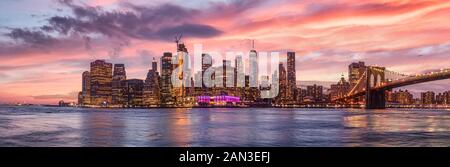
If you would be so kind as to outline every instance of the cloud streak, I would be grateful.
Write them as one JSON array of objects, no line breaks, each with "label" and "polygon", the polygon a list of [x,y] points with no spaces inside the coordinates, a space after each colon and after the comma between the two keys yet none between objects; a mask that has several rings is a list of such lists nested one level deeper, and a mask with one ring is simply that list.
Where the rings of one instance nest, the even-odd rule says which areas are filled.
[{"label": "cloud streak", "polygon": [[[163,52],[176,50],[172,37],[183,32],[183,39],[191,54],[192,44],[202,43],[207,51],[245,51],[252,48],[247,39],[255,39],[257,51],[295,51],[297,56],[297,79],[302,80],[314,80],[337,81],[341,74],[347,72],[347,65],[353,61],[364,61],[368,64],[385,66],[394,71],[405,73],[418,73],[432,69],[448,68],[450,36],[450,2],[434,0],[401,1],[393,0],[371,0],[367,1],[349,0],[334,1],[330,0],[259,0],[199,1],[195,0],[187,2],[162,0],[154,3],[137,0],[126,1],[53,0],[59,2],[52,7],[38,10],[45,11],[56,9],[55,13],[32,13],[36,16],[29,19],[39,19],[39,25],[25,26],[2,25],[0,40],[0,75],[3,79],[0,83],[0,95],[9,94],[19,97],[27,97],[45,95],[69,94],[79,90],[81,72],[88,69],[89,62],[95,59],[105,59],[113,63],[125,63],[129,78],[143,78],[148,70],[152,58],[161,56]],[[20,13],[5,13],[13,17]]]}]

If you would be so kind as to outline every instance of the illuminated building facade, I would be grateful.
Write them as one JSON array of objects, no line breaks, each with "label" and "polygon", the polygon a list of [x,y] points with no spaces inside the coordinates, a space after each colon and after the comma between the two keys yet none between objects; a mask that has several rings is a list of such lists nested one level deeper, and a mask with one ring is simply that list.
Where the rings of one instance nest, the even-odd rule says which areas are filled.
[{"label": "illuminated building facade", "polygon": [[306,97],[313,102],[323,102],[323,86],[314,84],[315,85],[311,85],[307,86],[306,93]]},{"label": "illuminated building facade", "polygon": [[174,104],[174,100],[172,96],[172,91],[173,85],[172,87],[171,77],[173,69],[172,62],[172,53],[168,52],[165,52],[161,58],[161,80],[160,85],[161,105],[165,106],[169,106]]},{"label": "illuminated building facade", "polygon": [[287,75],[286,70],[283,64],[280,61],[278,70],[279,84],[279,92],[275,100],[275,103],[280,104],[285,104],[288,102],[287,95],[287,86],[288,82],[287,79]]},{"label": "illuminated building facade", "polygon": [[348,77],[351,87],[354,87],[357,83],[360,78],[364,73],[366,69],[366,66],[364,62],[353,62],[355,63],[351,63],[348,68]]},{"label": "illuminated building facade", "polygon": [[90,82],[91,82],[90,76],[90,72],[88,71],[84,71],[82,75],[82,90],[79,95],[78,101],[80,102],[77,102],[83,106],[85,105],[89,105],[91,102],[91,98],[90,94],[91,86]]},{"label": "illuminated building facade", "polygon": [[155,59],[153,57],[152,67],[148,72],[145,80],[144,87],[144,94],[143,105],[146,106],[150,107],[159,106],[160,104],[160,76],[158,71],[157,70],[157,63]]},{"label": "illuminated building facade", "polygon": [[295,52],[287,52],[287,88],[286,92],[287,100],[291,102],[296,101],[296,77],[295,56]]},{"label": "illuminated building facade", "polygon": [[143,98],[144,100],[144,81],[139,79],[131,79],[123,81],[122,80],[123,86],[123,94],[124,104],[123,102],[124,107],[144,107]]},{"label": "illuminated building facade", "polygon": [[435,102],[435,93],[431,91],[426,91],[428,92],[422,92],[421,95],[421,101],[423,105],[427,105],[434,104]]},{"label": "illuminated building facade", "polygon": [[343,97],[349,92],[351,87],[350,88],[350,83],[346,81],[343,75],[342,74],[340,81],[336,84],[334,84],[330,85],[330,91],[329,89],[330,95],[330,100],[335,99]]},{"label": "illuminated building facade", "polygon": [[395,92],[394,93],[394,98],[396,103],[405,105],[409,105],[414,103],[413,95],[409,92],[407,91],[409,90],[402,91],[404,90],[400,90]]}]

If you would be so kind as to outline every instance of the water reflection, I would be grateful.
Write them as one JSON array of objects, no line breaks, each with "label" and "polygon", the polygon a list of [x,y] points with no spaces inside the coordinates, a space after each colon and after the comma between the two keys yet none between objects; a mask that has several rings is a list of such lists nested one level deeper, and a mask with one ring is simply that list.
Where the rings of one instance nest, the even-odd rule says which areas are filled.
[{"label": "water reflection", "polygon": [[82,144],[85,146],[122,146],[125,136],[124,131],[123,131],[126,126],[121,118],[117,115],[112,113],[100,111],[93,111],[95,112],[82,113]]}]

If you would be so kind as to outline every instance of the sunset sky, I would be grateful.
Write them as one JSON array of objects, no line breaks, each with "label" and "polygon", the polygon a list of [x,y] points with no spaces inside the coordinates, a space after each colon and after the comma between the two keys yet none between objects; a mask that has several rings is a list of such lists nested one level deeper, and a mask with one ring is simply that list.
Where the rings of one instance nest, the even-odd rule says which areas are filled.
[{"label": "sunset sky", "polygon": [[[36,1],[14,0],[0,0],[0,103],[18,102],[39,103],[56,103],[61,99],[68,101],[76,101],[77,92],[81,90],[81,73],[89,69],[89,62],[98,59],[104,59],[110,63],[125,63],[128,78],[144,79],[153,57],[159,58],[165,50],[175,52],[174,35],[183,32],[183,39],[190,52],[194,44],[203,44],[204,49],[224,52],[229,51],[247,51],[251,49],[251,39],[255,39],[255,50],[260,51],[296,51],[297,79],[301,81],[328,81],[337,82],[341,74],[347,74],[348,64],[357,61],[363,61],[367,64],[385,66],[390,70],[408,74],[414,74],[450,67],[450,1],[444,0],[309,0],[188,0],[125,0],[42,0]],[[407,87],[417,92],[428,89],[438,91],[450,90],[449,79]]]}]

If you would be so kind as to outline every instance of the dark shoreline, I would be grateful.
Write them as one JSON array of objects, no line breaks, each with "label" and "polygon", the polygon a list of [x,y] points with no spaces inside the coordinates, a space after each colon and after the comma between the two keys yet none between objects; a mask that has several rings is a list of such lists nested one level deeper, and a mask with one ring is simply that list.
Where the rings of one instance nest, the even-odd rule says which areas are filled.
[{"label": "dark shoreline", "polygon": [[[298,106],[288,107],[266,106],[253,106],[249,107],[235,106],[210,106],[206,107],[204,106],[182,107],[176,106],[170,107],[172,106],[151,107],[97,107],[75,106],[67,106],[63,107],[56,105],[24,105],[20,106],[16,105],[0,105],[1,106],[6,106],[27,107],[38,106],[51,107],[72,108],[81,108],[102,109],[174,109],[181,108],[179,109],[192,108],[218,108],[222,109],[235,108],[272,108],[276,109],[277,108],[281,109],[285,108],[286,109],[290,108],[311,109],[366,109],[363,107],[351,107],[347,106],[343,107],[325,107],[321,106],[315,107],[310,107]],[[450,109],[450,105],[449,107],[386,107],[386,109],[445,109]],[[381,110],[379,109],[373,109],[376,110]]]}]

